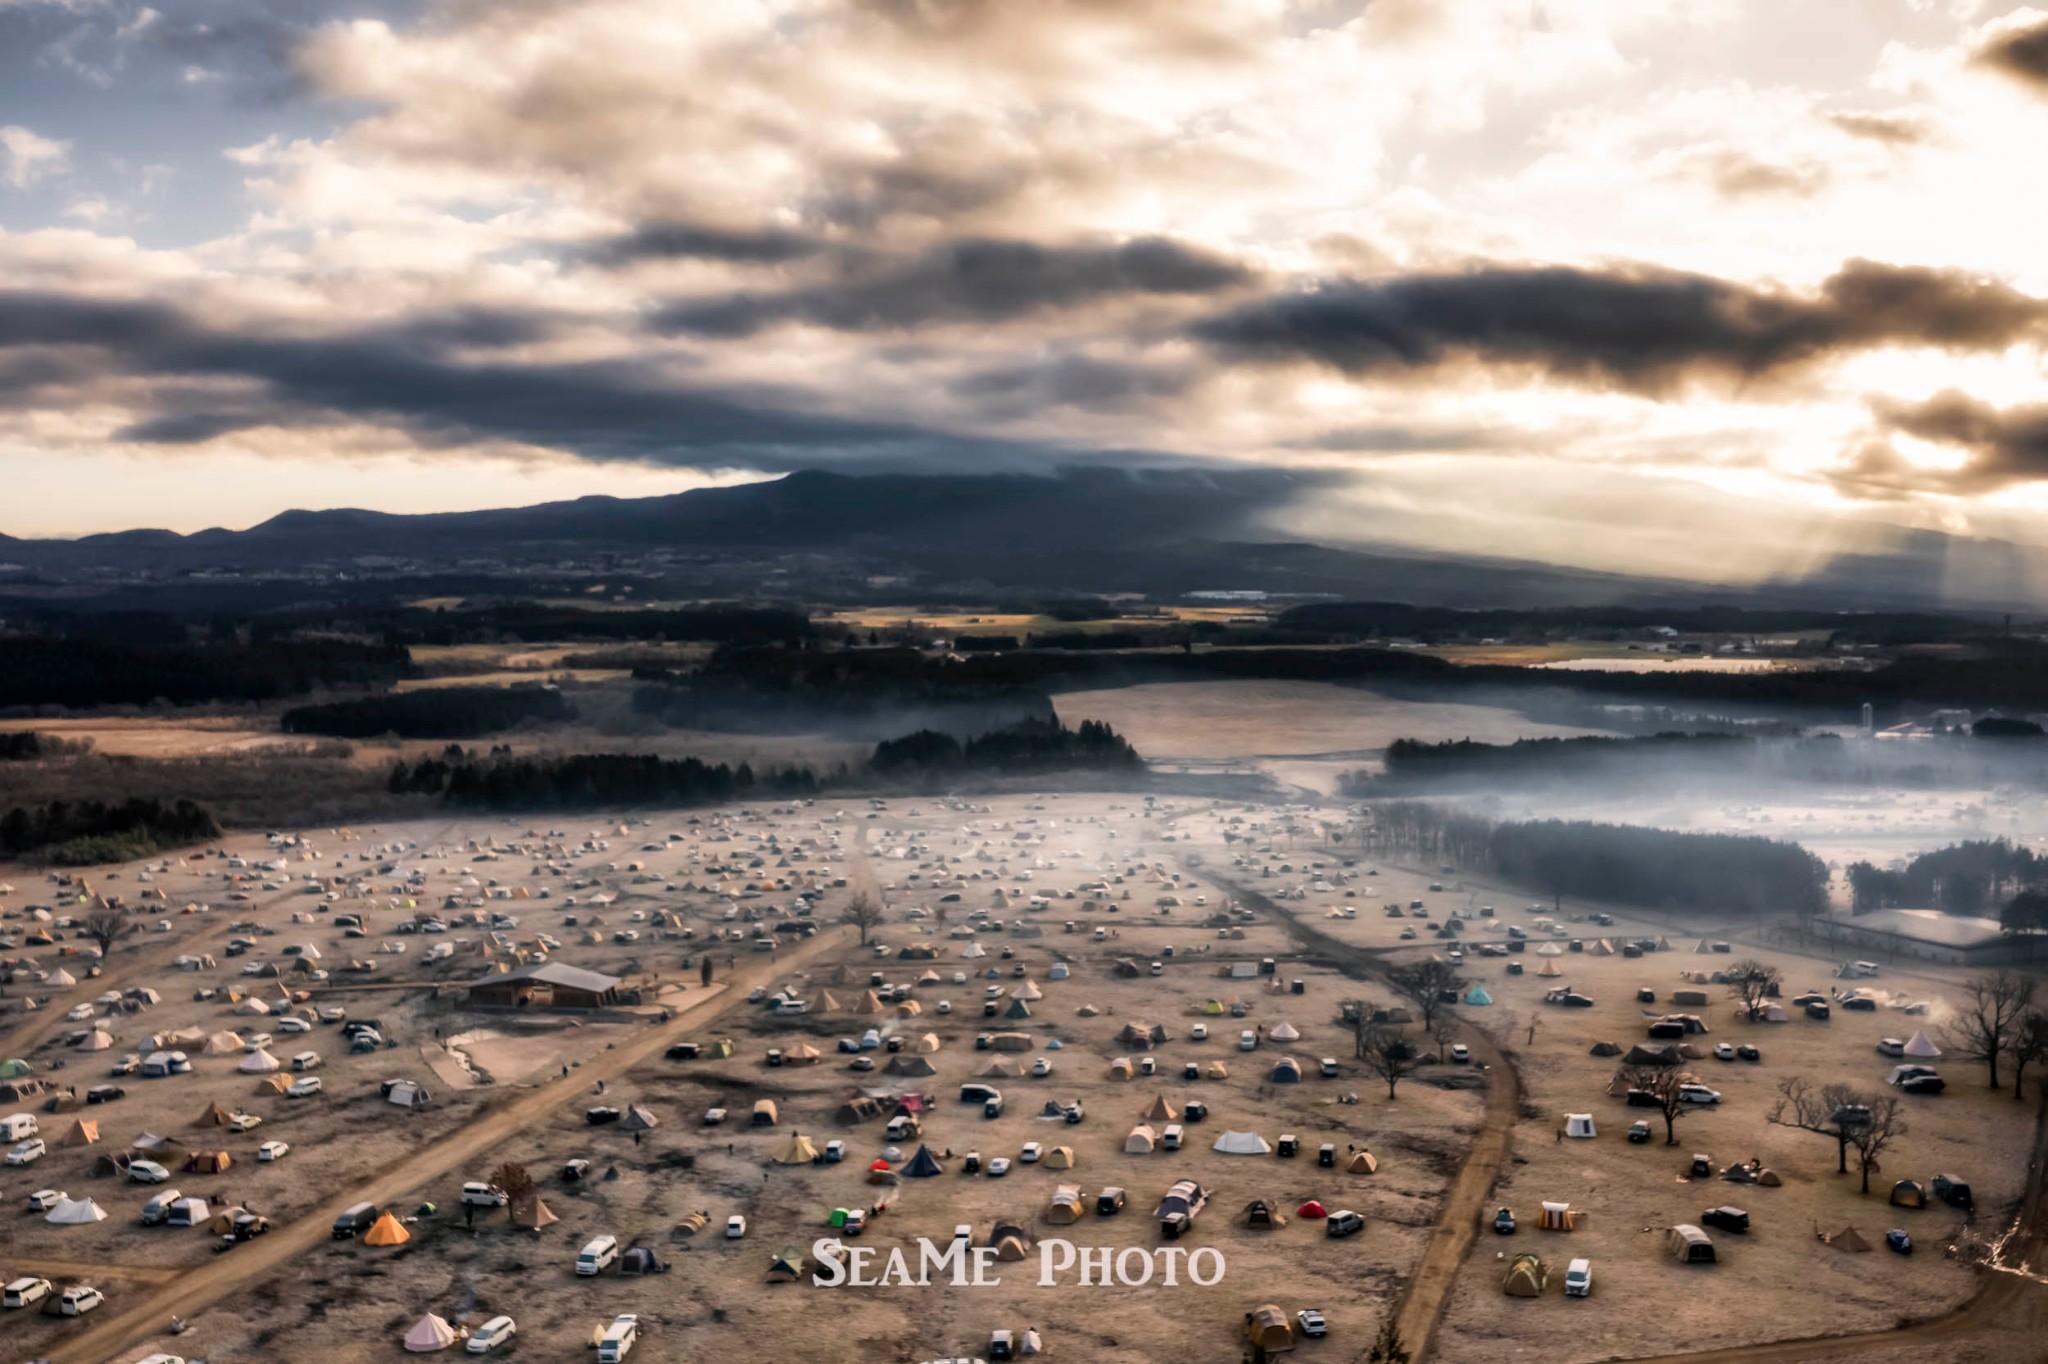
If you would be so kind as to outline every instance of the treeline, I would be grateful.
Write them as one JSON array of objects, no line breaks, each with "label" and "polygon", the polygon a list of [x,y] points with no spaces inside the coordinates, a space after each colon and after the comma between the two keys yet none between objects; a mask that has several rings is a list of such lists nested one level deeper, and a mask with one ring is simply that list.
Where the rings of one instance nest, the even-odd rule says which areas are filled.
[{"label": "treeline", "polygon": [[347,738],[370,738],[389,734],[404,738],[472,738],[502,732],[529,721],[548,723],[572,720],[576,712],[555,687],[538,685],[503,687],[442,687],[294,708],[280,718],[284,732]]},{"label": "treeline", "polygon": [[1727,734],[1668,732],[1624,738],[1594,736],[1524,739],[1501,745],[1464,740],[1433,743],[1409,738],[1397,739],[1384,750],[1382,775],[1359,770],[1343,774],[1339,781],[1345,795],[1364,796],[1388,790],[1469,785],[1474,782],[1523,783],[1531,779],[1568,780],[1611,774],[1638,764],[1656,763],[1667,772],[1672,761],[1729,768],[1749,763],[1756,746],[1753,740]]},{"label": "treeline", "polygon": [[1531,887],[1544,894],[1684,910],[1747,914],[1814,912],[1824,905],[1827,867],[1819,858],[1798,845],[1752,836],[1680,832],[1633,826],[1557,820],[1495,823],[1457,810],[1420,802],[1396,802],[1377,809],[1365,842],[1385,852],[1482,870]]},{"label": "treeline", "polygon": [[495,809],[571,809],[642,805],[686,806],[723,803],[753,796],[810,796],[859,789],[888,789],[909,780],[927,781],[977,774],[1010,775],[1082,770],[1136,770],[1144,765],[1135,750],[1106,724],[1086,720],[1076,729],[1035,719],[961,741],[945,733],[923,731],[881,743],[860,771],[844,767],[823,776],[801,766],[757,771],[747,764],[709,764],[697,759],[664,759],[654,755],[602,754],[520,757],[501,750],[472,755],[454,746],[440,755],[394,764],[385,786],[394,795],[438,795],[449,805]]},{"label": "treeline", "polygon": [[94,748],[90,739],[77,740],[65,739],[34,731],[0,732],[0,761],[29,761],[72,756],[89,752]]},{"label": "treeline", "polygon": [[1900,870],[1885,869],[1861,860],[1846,868],[1854,912],[1894,908],[1936,908],[1959,914],[1975,914],[2001,907],[2028,891],[2039,891],[2048,880],[2048,860],[2021,846],[2001,839],[1968,841],[1915,856]]},{"label": "treeline", "polygon": [[1134,769],[1143,767],[1143,760],[1133,746],[1105,723],[1084,719],[1076,730],[1055,721],[1028,720],[968,739],[964,744],[950,734],[926,730],[878,744],[868,766],[875,773],[967,771],[1017,773],[1083,769]]},{"label": "treeline", "polygon": [[65,865],[89,865],[147,857],[162,851],[218,838],[222,832],[210,811],[192,802],[131,799],[115,806],[100,801],[52,802],[32,807],[16,807],[0,818],[0,857],[37,859]]},{"label": "treeline", "polygon": [[284,640],[245,644],[234,642],[123,642],[104,638],[0,637],[0,708],[41,706],[86,707],[164,703],[180,705],[263,702],[306,693],[318,687],[388,687],[410,671],[410,657],[403,648],[329,640]]},{"label": "treeline", "polygon": [[1306,603],[1283,612],[1276,621],[1278,628],[1333,637],[1364,638],[1399,637],[1434,643],[1478,638],[1536,640],[1562,635],[1580,639],[1639,635],[1665,626],[1685,634],[1775,634],[1828,631],[1832,640],[1889,645],[1988,637],[1997,632],[1989,624],[1962,618],[1910,612],[1860,613],[1708,606],[1677,610],[1615,606],[1473,610],[1382,602]]},{"label": "treeline", "polygon": [[775,607],[710,606],[667,609],[595,609],[518,602],[439,609],[416,608],[333,616],[329,626],[377,635],[390,645],[443,646],[473,643],[565,641],[639,642],[683,641],[733,645],[798,644],[814,635],[812,622],[804,611]]}]

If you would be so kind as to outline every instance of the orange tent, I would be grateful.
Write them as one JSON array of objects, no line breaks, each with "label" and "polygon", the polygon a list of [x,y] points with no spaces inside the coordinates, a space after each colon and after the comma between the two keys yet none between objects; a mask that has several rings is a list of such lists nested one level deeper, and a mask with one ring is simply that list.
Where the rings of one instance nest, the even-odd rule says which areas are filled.
[{"label": "orange tent", "polygon": [[394,1246],[404,1244],[410,1240],[410,1234],[392,1213],[386,1210],[363,1238],[364,1244],[377,1247]]}]

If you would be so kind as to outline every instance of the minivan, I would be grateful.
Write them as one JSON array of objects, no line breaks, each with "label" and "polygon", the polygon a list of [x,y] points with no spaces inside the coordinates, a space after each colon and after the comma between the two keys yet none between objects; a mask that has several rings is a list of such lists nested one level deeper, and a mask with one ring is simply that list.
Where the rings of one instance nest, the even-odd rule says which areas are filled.
[{"label": "minivan", "polygon": [[332,1239],[351,1239],[373,1226],[379,1215],[379,1208],[374,1202],[362,1202],[352,1206],[337,1216],[333,1224]]},{"label": "minivan", "polygon": [[1355,1211],[1341,1210],[1330,1214],[1326,1222],[1326,1237],[1331,1239],[1351,1236],[1363,1229],[1364,1217]]},{"label": "minivan", "polygon": [[623,1314],[614,1319],[599,1340],[597,1357],[600,1364],[619,1364],[637,1343],[637,1315]]},{"label": "minivan", "polygon": [[1592,1278],[1590,1259],[1580,1258],[1570,1261],[1566,1271],[1564,1292],[1567,1297],[1589,1297],[1591,1292]]},{"label": "minivan", "polygon": [[4,1296],[0,1296],[0,1305],[8,1309],[19,1309],[29,1307],[48,1298],[52,1291],[52,1283],[45,1278],[25,1277],[6,1284],[4,1291]]},{"label": "minivan", "polygon": [[0,1119],[0,1141],[15,1141],[39,1135],[39,1124],[36,1116],[28,1113],[15,1113]]},{"label": "minivan", "polygon": [[1183,1127],[1177,1123],[1166,1126],[1162,1134],[1161,1143],[1164,1150],[1175,1151],[1181,1149],[1183,1140]]},{"label": "minivan", "polygon": [[576,1258],[575,1271],[578,1276],[596,1276],[618,1261],[620,1253],[617,1237],[607,1234],[596,1237],[583,1247]]}]

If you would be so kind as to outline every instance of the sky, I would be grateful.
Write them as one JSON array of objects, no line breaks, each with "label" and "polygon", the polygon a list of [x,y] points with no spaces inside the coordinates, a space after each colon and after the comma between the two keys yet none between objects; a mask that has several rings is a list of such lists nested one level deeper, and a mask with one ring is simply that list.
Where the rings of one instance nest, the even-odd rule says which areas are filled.
[{"label": "sky", "polygon": [[132,527],[244,526],[293,506],[433,510],[660,493],[805,469],[1034,470],[1103,463],[1318,470],[1314,497],[1259,511],[1275,531],[1730,581],[1766,578],[1905,529],[2048,545],[2048,256],[2037,245],[2048,208],[2048,10],[1973,0],[515,0],[0,0],[0,533],[36,537]]}]

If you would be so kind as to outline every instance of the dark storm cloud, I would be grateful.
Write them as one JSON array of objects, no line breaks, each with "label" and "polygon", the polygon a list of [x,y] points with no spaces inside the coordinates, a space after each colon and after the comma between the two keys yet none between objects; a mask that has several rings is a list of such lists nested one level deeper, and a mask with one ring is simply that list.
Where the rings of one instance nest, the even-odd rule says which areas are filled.
[{"label": "dark storm cloud", "polygon": [[1070,354],[1041,361],[990,367],[962,376],[948,385],[949,392],[972,401],[979,416],[993,420],[1022,419],[1060,408],[1099,411],[1119,411],[1180,397],[1196,384],[1198,376],[1186,366],[1155,366]]},{"label": "dark storm cloud", "polygon": [[1713,277],[1647,266],[1609,270],[1483,266],[1462,272],[1332,284],[1235,309],[1200,324],[1196,333],[1227,353],[1262,362],[1316,361],[1358,376],[1417,372],[1460,361],[1527,369],[1578,383],[1660,395],[1694,378],[1734,381],[1766,379],[1837,354],[1890,344],[1935,346],[1953,350],[1993,350],[2042,333],[2048,305],[1996,281],[1955,271],[1900,267],[1856,259],[1808,295],[1758,288]]},{"label": "dark storm cloud", "polygon": [[581,258],[604,267],[617,267],[653,260],[698,259],[740,264],[779,264],[816,255],[822,244],[805,234],[775,228],[733,229],[677,222],[643,224],[630,231],[600,241],[581,249]]},{"label": "dark storm cloud", "polygon": [[777,323],[800,322],[846,331],[892,330],[927,323],[1006,321],[1040,311],[1146,295],[1204,295],[1239,286],[1254,278],[1250,270],[1236,262],[1162,238],[1146,238],[1112,246],[1048,246],[1017,240],[968,239],[947,243],[913,258],[848,258],[835,282],[774,294],[741,294],[672,306],[656,314],[655,325],[664,331],[743,337]]},{"label": "dark storm cloud", "polygon": [[1993,37],[1973,55],[1978,64],[2000,72],[2032,87],[2038,92],[2048,94],[2048,19],[2030,25],[2006,30]]},{"label": "dark storm cloud", "polygon": [[[911,426],[842,419],[779,407],[773,392],[709,394],[679,386],[661,365],[634,360],[566,364],[462,363],[447,349],[533,335],[519,320],[472,312],[425,317],[374,330],[311,338],[214,329],[166,305],[96,303],[57,295],[0,292],[0,362],[16,347],[67,347],[67,354],[97,356],[92,378],[139,377],[172,381],[160,408],[121,433],[129,439],[167,444],[191,443],[262,425],[309,426],[349,420],[384,421],[402,426],[426,445],[507,439],[593,458],[685,465],[726,458],[769,470],[875,459],[914,462],[947,455],[1016,456],[1024,447],[943,436]],[[188,380],[243,380],[250,391],[227,397],[176,384]]]},{"label": "dark storm cloud", "polygon": [[2048,403],[2000,409],[1956,390],[1946,390],[1920,403],[1879,403],[1875,411],[1888,430],[1965,451],[1967,460],[1960,468],[1915,470],[1924,482],[1954,492],[1983,492],[2011,484],[2048,479]]}]

